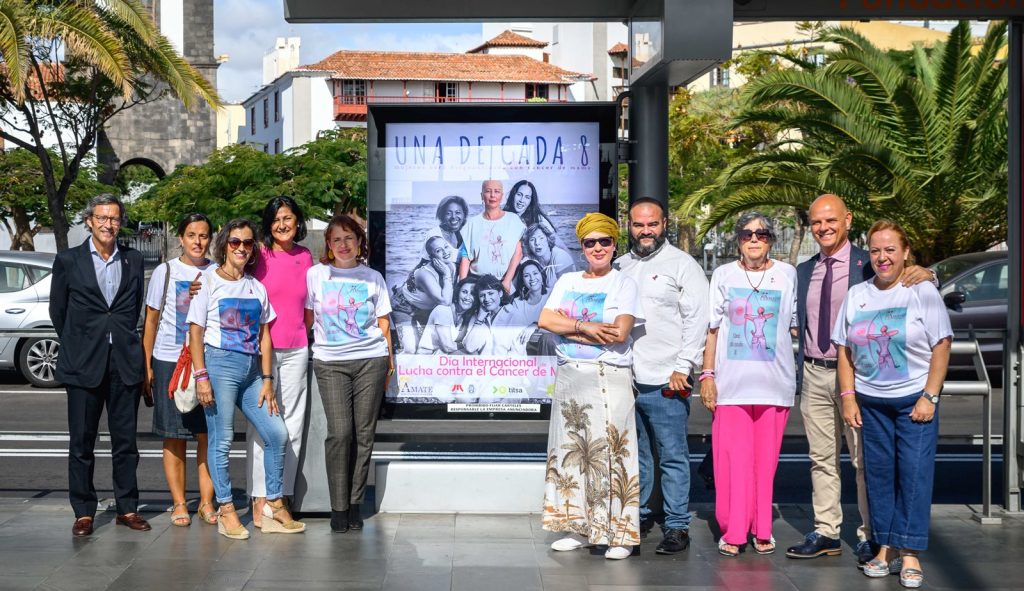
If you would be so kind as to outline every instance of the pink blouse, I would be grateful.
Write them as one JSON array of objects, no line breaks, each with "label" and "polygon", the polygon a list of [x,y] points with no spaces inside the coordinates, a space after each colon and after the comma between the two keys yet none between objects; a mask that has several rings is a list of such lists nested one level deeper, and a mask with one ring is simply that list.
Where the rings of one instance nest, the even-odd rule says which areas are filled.
[{"label": "pink blouse", "polygon": [[308,346],[307,331],[304,322],[304,309],[306,298],[306,273],[313,265],[311,252],[303,246],[295,244],[289,253],[261,247],[260,259],[252,275],[265,286],[271,304],[278,317],[269,324],[273,348],[278,349],[288,349]]}]

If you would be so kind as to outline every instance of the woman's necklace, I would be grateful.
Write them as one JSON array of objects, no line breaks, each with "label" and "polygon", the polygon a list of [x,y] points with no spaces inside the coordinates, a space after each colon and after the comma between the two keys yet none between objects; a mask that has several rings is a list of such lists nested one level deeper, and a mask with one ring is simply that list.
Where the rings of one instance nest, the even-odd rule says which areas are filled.
[{"label": "woman's necklace", "polygon": [[744,271],[744,274],[750,286],[755,293],[759,293],[759,286],[763,283],[766,273],[763,273],[767,268],[769,260],[766,258],[764,265],[760,268],[751,269],[755,272],[762,272],[760,279],[756,286],[751,280],[748,273],[748,268],[741,258],[740,263],[741,267]]},{"label": "woman's necklace", "polygon": [[224,267],[218,267],[217,272],[226,279],[233,281],[238,281],[244,276],[244,272],[238,277],[234,277],[227,273],[224,269]]}]

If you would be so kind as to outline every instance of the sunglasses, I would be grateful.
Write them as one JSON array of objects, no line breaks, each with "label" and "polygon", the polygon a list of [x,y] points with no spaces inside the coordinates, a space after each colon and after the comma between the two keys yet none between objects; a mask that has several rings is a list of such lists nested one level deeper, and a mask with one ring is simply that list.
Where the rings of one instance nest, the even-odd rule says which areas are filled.
[{"label": "sunglasses", "polygon": [[603,247],[607,248],[612,246],[614,243],[614,239],[610,237],[604,237],[600,238],[587,238],[582,240],[581,242],[584,248],[589,249],[593,248],[599,244]]},{"label": "sunglasses", "polygon": [[241,239],[236,237],[232,237],[227,240],[228,246],[233,249],[237,249],[241,246],[248,250],[253,249],[255,243],[255,239]]},{"label": "sunglasses", "polygon": [[691,390],[687,389],[681,389],[677,390],[666,387],[661,389],[661,395],[665,398],[673,398],[677,397],[682,398],[687,398],[691,395]]},{"label": "sunglasses", "polygon": [[747,242],[751,240],[753,236],[757,236],[758,240],[763,242],[769,240],[771,236],[770,230],[765,229],[751,230],[747,229],[739,230],[738,239],[742,242]]}]

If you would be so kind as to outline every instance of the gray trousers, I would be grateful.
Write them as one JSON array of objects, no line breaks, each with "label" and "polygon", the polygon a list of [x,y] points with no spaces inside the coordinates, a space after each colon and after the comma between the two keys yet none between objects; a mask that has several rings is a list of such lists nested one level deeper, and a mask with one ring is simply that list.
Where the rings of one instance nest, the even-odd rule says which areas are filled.
[{"label": "gray trousers", "polygon": [[332,511],[347,511],[350,505],[363,502],[377,422],[383,398],[388,368],[388,356],[348,361],[329,361],[313,360],[313,368],[322,400],[328,429],[325,445],[326,466],[331,506]]}]

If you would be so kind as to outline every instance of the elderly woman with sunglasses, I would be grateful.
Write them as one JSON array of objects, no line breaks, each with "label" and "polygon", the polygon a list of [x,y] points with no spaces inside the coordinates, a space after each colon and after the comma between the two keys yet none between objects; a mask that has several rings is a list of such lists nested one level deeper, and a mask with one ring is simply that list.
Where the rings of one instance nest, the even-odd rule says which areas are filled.
[{"label": "elderly woman with sunglasses", "polygon": [[713,413],[712,440],[716,494],[716,516],[722,535],[718,544],[719,554],[735,558],[752,534],[754,552],[768,555],[776,550],[772,533],[772,505],[773,485],[783,434],[795,393],[795,366],[790,331],[796,324],[797,273],[792,265],[771,259],[770,250],[776,239],[772,222],[762,214],[754,212],[742,215],[734,226],[739,245],[740,260],[716,268],[710,282],[711,303],[710,326],[706,342],[703,370],[700,377],[702,402]]},{"label": "elderly woman with sunglasses", "polygon": [[229,464],[229,454],[234,435],[234,408],[238,407],[263,440],[267,501],[271,516],[263,519],[261,530],[265,533],[298,533],[304,531],[305,525],[293,520],[283,501],[282,483],[285,449],[288,439],[285,423],[279,413],[272,380],[273,349],[268,325],[276,316],[263,285],[250,274],[258,259],[252,223],[244,219],[235,219],[226,224],[215,239],[214,258],[219,266],[213,271],[203,272],[201,288],[193,300],[188,313],[190,350],[192,355],[197,396],[204,409],[208,430],[208,458],[217,501],[219,505],[218,532],[231,539],[247,539],[250,533],[241,523],[234,507]]},{"label": "elderly woman with sunglasses", "polygon": [[551,544],[554,551],[568,551],[594,545],[607,545],[606,559],[623,559],[632,555],[632,547],[639,544],[639,472],[631,372],[632,326],[643,322],[641,303],[636,282],[611,266],[619,230],[616,220],[595,212],[582,218],[575,228],[588,265],[586,271],[566,273],[554,285],[540,314],[539,327],[559,336],[556,352],[558,360],[549,431],[547,474],[542,525],[545,530],[569,534]]}]

